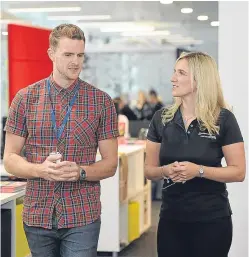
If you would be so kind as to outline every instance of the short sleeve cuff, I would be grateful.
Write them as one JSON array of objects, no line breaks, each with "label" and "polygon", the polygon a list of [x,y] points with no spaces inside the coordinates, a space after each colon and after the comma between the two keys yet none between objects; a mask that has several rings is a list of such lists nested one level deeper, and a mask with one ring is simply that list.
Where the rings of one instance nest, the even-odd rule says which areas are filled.
[{"label": "short sleeve cuff", "polygon": [[15,135],[26,138],[27,137],[27,133],[25,131],[17,129],[17,128],[9,126],[10,125],[6,125],[4,129],[4,131],[8,132]]},{"label": "short sleeve cuff", "polygon": [[105,133],[98,135],[98,141],[104,140],[108,139],[115,138],[119,137],[119,133],[118,130],[115,130],[109,133]]},{"label": "short sleeve cuff", "polygon": [[148,135],[147,138],[147,140],[157,143],[162,143],[156,138],[154,138]]}]

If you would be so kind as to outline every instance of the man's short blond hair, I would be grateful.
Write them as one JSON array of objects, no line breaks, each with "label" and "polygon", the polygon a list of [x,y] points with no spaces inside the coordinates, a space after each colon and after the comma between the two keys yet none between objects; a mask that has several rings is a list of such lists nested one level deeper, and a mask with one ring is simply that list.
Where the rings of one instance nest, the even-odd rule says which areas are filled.
[{"label": "man's short blond hair", "polygon": [[78,40],[83,40],[85,43],[85,38],[84,33],[78,26],[71,24],[61,24],[54,28],[50,34],[49,39],[49,47],[55,50],[58,45],[60,39],[64,37],[65,38],[73,39]]}]

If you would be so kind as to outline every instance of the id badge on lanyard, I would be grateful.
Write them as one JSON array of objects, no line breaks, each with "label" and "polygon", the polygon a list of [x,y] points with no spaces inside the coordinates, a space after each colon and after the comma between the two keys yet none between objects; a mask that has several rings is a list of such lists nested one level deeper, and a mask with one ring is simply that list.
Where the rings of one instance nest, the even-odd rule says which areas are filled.
[{"label": "id badge on lanyard", "polygon": [[[52,105],[51,96],[51,86],[49,81],[47,78],[46,83],[48,90],[51,106],[51,110],[52,109],[51,113],[52,127],[53,125],[54,134],[58,142],[61,137],[64,130],[65,126],[69,119],[72,109],[77,97],[77,95],[79,91],[79,85],[78,83],[74,91],[74,95],[72,99],[71,99],[68,107],[67,112],[63,120],[61,125],[57,128],[56,121],[55,111]],[[53,155],[60,154],[57,150],[57,144],[56,146],[56,151],[50,153],[50,155]],[[60,161],[59,159],[57,162]]]}]

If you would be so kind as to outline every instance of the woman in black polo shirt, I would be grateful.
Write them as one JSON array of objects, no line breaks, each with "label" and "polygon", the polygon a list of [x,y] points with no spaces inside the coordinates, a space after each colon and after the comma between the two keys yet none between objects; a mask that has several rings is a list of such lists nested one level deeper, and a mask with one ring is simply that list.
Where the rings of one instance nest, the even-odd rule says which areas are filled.
[{"label": "woman in black polo shirt", "polygon": [[[173,85],[172,92],[175,102],[171,107],[165,108],[156,112],[151,122],[147,136],[146,159],[146,177],[153,180],[164,178],[163,196],[158,229],[158,257],[227,257],[232,241],[232,228],[231,211],[225,182],[242,182],[245,177],[245,156],[243,139],[237,122],[233,113],[227,109],[223,96],[217,67],[215,61],[206,54],[198,52],[182,54],[176,62],[174,72],[171,80]],[[222,167],[221,161],[224,156],[228,167]]]}]

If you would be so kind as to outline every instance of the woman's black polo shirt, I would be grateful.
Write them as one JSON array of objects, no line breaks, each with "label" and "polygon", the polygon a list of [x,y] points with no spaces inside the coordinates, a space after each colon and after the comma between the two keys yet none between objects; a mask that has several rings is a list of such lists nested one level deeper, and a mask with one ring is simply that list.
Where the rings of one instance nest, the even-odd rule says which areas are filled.
[{"label": "woman's black polo shirt", "polygon": [[[175,114],[174,118],[164,126],[161,117],[163,108],[155,113],[149,127],[147,139],[157,143],[161,143],[160,154],[160,165],[166,165],[178,161],[187,161],[206,166],[215,167],[221,167],[221,161],[224,156],[222,150],[222,146],[244,141],[243,140],[240,129],[233,113],[226,109],[222,109],[217,123],[220,127],[219,135],[210,135],[207,130],[201,132],[197,120],[192,121],[187,131],[185,130],[180,108]],[[177,183],[163,190],[161,211],[160,216],[167,219],[171,219],[188,222],[195,221],[203,221],[232,215],[225,183],[218,182],[203,178],[198,177],[188,181],[185,184]],[[165,180],[163,188],[169,185]]]}]

